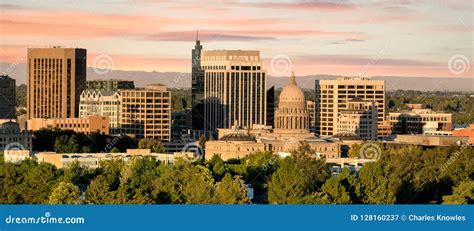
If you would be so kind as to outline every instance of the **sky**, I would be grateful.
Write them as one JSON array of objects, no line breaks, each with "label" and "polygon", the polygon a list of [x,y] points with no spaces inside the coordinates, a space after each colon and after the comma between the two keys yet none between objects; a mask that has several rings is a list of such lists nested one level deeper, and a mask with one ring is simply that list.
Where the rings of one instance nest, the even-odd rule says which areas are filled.
[{"label": "sky", "polygon": [[128,0],[0,0],[0,63],[24,63],[26,48],[60,46],[86,48],[88,53],[88,65],[92,67],[102,67],[120,70],[169,71],[190,72],[191,53],[196,37],[196,30],[199,30],[199,38],[205,50],[226,49],[260,50],[268,75],[287,76],[292,70],[297,75],[325,74],[351,76],[392,76],[461,77],[474,77],[474,18],[474,1],[470,0],[324,0],[306,1],[284,0],[245,1],[229,0],[176,1]]}]

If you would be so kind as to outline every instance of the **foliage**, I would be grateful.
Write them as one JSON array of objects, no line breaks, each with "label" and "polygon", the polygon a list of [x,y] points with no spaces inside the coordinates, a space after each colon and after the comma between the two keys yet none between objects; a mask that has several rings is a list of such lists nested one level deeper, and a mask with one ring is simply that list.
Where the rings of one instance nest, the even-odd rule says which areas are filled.
[{"label": "foliage", "polygon": [[165,148],[162,142],[161,141],[149,138],[144,138],[139,141],[138,146],[141,149],[151,149],[152,152],[157,153],[165,153]]},{"label": "foliage", "polygon": [[250,202],[247,196],[247,190],[244,182],[241,176],[236,176],[232,177],[228,172],[224,177],[221,182],[218,182],[216,186],[215,199],[215,203],[220,204],[246,204]]},{"label": "foliage", "polygon": [[473,204],[474,202],[474,181],[470,180],[472,181],[466,181],[461,183],[456,187],[453,188],[453,194],[451,195],[447,195],[443,197],[443,204]]},{"label": "foliage", "polygon": [[[341,173],[330,176],[329,167],[323,159],[319,159],[308,144],[303,143],[300,147],[293,151],[292,155],[283,159],[269,152],[258,152],[241,159],[223,160],[216,155],[207,162],[190,163],[181,159],[170,165],[157,161],[152,157],[133,158],[127,161],[116,159],[101,161],[97,169],[88,169],[75,162],[62,169],[57,169],[51,164],[39,163],[33,160],[26,160],[16,164],[6,162],[0,157],[0,204],[74,203],[103,204],[238,204],[257,203],[300,204],[356,204],[363,203],[372,204],[413,203],[417,204],[432,203],[473,203],[474,148],[467,146],[458,146],[423,149],[416,146],[392,147],[381,145],[383,153],[378,161],[366,164],[357,171],[350,171],[346,167]],[[255,193],[251,202],[247,197],[247,187],[252,187]],[[68,140],[72,137],[63,133]]]},{"label": "foliage", "polygon": [[80,202],[79,195],[80,197],[80,191],[78,187],[71,183],[65,182],[60,182],[58,186],[53,190],[49,198],[49,204],[79,204]]}]

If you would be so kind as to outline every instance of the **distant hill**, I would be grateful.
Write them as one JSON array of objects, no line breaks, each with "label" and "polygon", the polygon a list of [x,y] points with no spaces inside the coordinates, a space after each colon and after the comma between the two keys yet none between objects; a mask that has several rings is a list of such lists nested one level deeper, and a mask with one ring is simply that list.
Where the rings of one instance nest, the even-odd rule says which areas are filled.
[{"label": "distant hill", "polygon": [[[474,77],[470,78],[443,78],[421,77],[407,77],[385,76],[374,76],[373,79],[386,80],[386,85],[388,90],[395,90],[399,89],[408,90],[433,91],[467,91],[474,92]],[[191,77],[190,73],[180,72],[159,72],[131,71],[115,70],[102,74],[95,73],[93,68],[89,67],[87,70],[87,76],[88,80],[114,78],[131,80],[135,81],[136,86],[141,87],[153,83],[161,83],[174,88],[189,88],[191,85]],[[26,64],[20,64],[16,65],[5,63],[0,63],[0,73],[4,73],[9,70],[8,74],[17,80],[17,85],[25,83],[26,77]],[[314,80],[319,79],[334,79],[338,76],[330,75],[310,75],[306,76],[297,76],[297,83],[304,88],[314,89]],[[278,88],[285,86],[288,81],[287,77],[274,77],[268,76],[267,87],[274,85]]]}]

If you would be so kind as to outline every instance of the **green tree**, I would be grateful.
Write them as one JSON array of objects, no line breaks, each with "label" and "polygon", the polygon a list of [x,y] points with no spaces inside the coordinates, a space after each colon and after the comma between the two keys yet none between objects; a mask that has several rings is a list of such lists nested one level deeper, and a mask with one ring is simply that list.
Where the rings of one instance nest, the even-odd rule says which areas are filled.
[{"label": "green tree", "polygon": [[66,136],[68,135],[62,135],[58,137],[57,137],[55,141],[54,148],[55,152],[60,153],[78,153],[80,148],[77,137],[76,135]]},{"label": "green tree", "polygon": [[187,204],[208,204],[212,203],[212,197],[214,193],[214,186],[215,188],[214,180],[210,171],[206,168],[202,166],[197,166],[186,169],[189,171],[183,173],[184,177],[187,178],[183,183],[182,188],[183,197],[184,197]]},{"label": "green tree", "polygon": [[350,174],[347,167],[340,175],[333,176],[326,181],[321,188],[322,192],[322,196],[329,202],[327,203],[336,204],[352,204],[350,189],[348,186],[349,182],[348,181]]},{"label": "green tree", "polygon": [[23,173],[24,177],[23,181],[19,186],[19,191],[22,196],[22,202],[29,204],[39,204],[47,202],[48,199],[51,192],[61,176],[61,172],[54,166],[50,164],[40,164],[33,167],[27,172]]},{"label": "green tree", "polygon": [[105,176],[101,175],[99,175],[93,180],[87,189],[86,194],[86,202],[92,204],[108,204],[113,203],[113,199],[112,194],[110,191],[110,189],[109,185]]},{"label": "green tree", "polygon": [[392,182],[386,177],[386,173],[382,162],[372,162],[364,165],[359,171],[358,176],[361,189],[359,196],[363,203],[370,204],[390,204],[395,203],[396,199],[396,193],[398,189],[397,187],[393,187]]},{"label": "green tree", "polygon": [[217,183],[216,188],[215,198],[215,202],[219,204],[247,204],[251,202],[247,196],[247,189],[244,182],[240,176],[234,176],[234,179],[228,172],[221,181]]},{"label": "green tree", "polygon": [[471,181],[466,181],[461,183],[456,187],[453,188],[453,194],[451,195],[447,195],[443,197],[443,204],[473,204],[474,202],[474,181],[470,180]]},{"label": "green tree", "polygon": [[157,153],[165,153],[165,148],[162,142],[161,141],[149,138],[144,138],[140,140],[138,145],[140,149],[151,149],[152,152]]},{"label": "green tree", "polygon": [[60,182],[58,186],[53,190],[49,198],[49,204],[80,204],[81,202],[79,198],[80,194],[80,191],[78,187],[71,183],[65,182]]}]

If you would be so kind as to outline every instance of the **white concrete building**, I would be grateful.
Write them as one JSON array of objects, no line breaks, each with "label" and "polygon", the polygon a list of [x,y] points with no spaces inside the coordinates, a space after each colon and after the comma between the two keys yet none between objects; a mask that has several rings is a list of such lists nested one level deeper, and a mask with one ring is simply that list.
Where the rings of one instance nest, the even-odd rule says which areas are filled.
[{"label": "white concrete building", "polygon": [[79,116],[83,118],[93,115],[97,115],[104,116],[109,118],[109,124],[110,134],[116,134],[120,133],[121,109],[121,93],[118,91],[96,90],[84,90],[80,97]]}]

